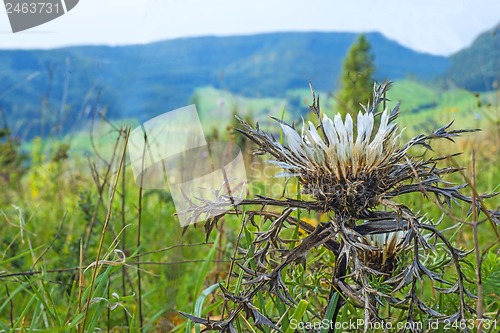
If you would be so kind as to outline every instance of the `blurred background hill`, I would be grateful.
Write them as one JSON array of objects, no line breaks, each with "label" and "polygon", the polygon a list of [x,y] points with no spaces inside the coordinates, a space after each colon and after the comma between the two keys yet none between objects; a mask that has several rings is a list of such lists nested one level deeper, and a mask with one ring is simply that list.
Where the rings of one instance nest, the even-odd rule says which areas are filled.
[{"label": "blurred background hill", "polygon": [[498,88],[500,72],[500,24],[490,30],[479,35],[471,46],[460,51],[450,57],[450,66],[445,76],[460,87],[475,91],[488,91]]},{"label": "blurred background hill", "polygon": [[[64,134],[80,128],[94,106],[102,108],[110,119],[131,119],[142,121],[195,101],[207,121],[214,120],[213,113],[225,105],[224,115],[236,108],[242,114],[279,113],[285,105],[290,114],[298,116],[307,111],[308,79],[312,82],[315,88],[327,96],[338,89],[340,72],[345,55],[358,34],[353,33],[291,32],[229,37],[203,37],[176,39],[142,45],[116,47],[102,46],[86,46],[44,50],[0,50],[0,105],[14,134],[23,138]],[[497,27],[480,35],[470,47],[448,57],[432,55],[413,51],[375,32],[366,34],[375,58],[376,78],[402,81],[402,90],[406,89],[405,102],[412,111],[421,111],[438,106],[440,93],[455,88],[484,92],[491,91],[497,86],[500,69],[500,40]]]}]

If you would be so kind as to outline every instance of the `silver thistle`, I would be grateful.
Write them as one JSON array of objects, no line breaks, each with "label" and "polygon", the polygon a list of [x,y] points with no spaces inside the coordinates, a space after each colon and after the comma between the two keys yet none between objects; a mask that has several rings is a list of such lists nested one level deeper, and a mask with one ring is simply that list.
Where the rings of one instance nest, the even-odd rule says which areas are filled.
[{"label": "silver thistle", "polygon": [[[212,321],[182,313],[195,322],[204,324],[207,330],[217,330],[221,332],[236,332],[233,322],[243,309],[252,317],[257,328],[265,325],[277,329],[271,318],[263,316],[251,302],[260,289],[276,296],[280,301],[291,306],[295,303],[282,277],[282,271],[289,265],[304,258],[310,250],[324,246],[337,257],[331,278],[331,297],[336,291],[341,295],[333,316],[333,320],[346,299],[354,305],[364,309],[365,321],[382,320],[379,310],[380,306],[388,304],[405,309],[408,322],[415,321],[418,313],[424,313],[433,318],[455,320],[467,318],[467,312],[474,313],[467,300],[474,296],[466,289],[465,282],[469,278],[462,272],[461,261],[468,253],[454,247],[437,227],[439,221],[435,223],[393,199],[407,193],[433,194],[443,209],[453,202],[471,205],[473,200],[460,192],[466,185],[453,185],[442,178],[462,170],[454,166],[440,167],[438,163],[456,155],[428,158],[412,155],[409,151],[417,145],[431,150],[431,140],[444,139],[451,141],[460,134],[477,130],[450,130],[452,122],[428,135],[418,135],[405,144],[400,145],[400,133],[395,122],[399,115],[399,103],[391,110],[377,111],[391,83],[374,85],[373,101],[358,112],[355,124],[350,114],[343,119],[339,114],[331,118],[320,112],[319,101],[313,90],[313,104],[309,107],[317,117],[317,124],[303,122],[301,131],[277,118],[284,135],[285,143],[281,143],[270,134],[241,120],[242,128],[238,130],[257,145],[256,153],[271,155],[271,162],[285,170],[284,176],[297,178],[304,193],[310,194],[308,199],[258,197],[241,201],[221,215],[213,214],[204,226],[208,236],[217,222],[226,214],[242,214],[242,223],[251,223],[260,228],[255,218],[259,217],[272,222],[266,230],[259,230],[254,238],[252,255],[248,249],[240,248],[246,262],[255,260],[254,270],[244,264],[237,263],[243,274],[247,290],[237,295],[229,291],[229,286],[221,287],[224,298],[235,306],[223,320]],[[448,288],[433,287],[436,292],[458,294],[457,313],[442,313],[426,304],[417,293],[417,284],[425,277]],[[295,208],[327,213],[330,220],[315,227],[293,217],[291,213]],[[292,250],[280,235],[286,228],[298,225],[308,234]],[[230,200],[193,204],[189,213],[196,217],[202,212],[219,211],[222,205],[229,205]],[[409,253],[411,258],[405,268],[398,269],[398,257],[402,252]],[[443,267],[450,267],[456,271],[456,277],[450,280],[442,275]],[[438,265],[422,258],[422,254],[442,258]],[[479,197],[474,206],[482,209],[481,202],[492,195]],[[374,284],[374,278],[383,278],[385,289]],[[254,210],[248,207],[243,215],[242,206],[261,206]]]}]

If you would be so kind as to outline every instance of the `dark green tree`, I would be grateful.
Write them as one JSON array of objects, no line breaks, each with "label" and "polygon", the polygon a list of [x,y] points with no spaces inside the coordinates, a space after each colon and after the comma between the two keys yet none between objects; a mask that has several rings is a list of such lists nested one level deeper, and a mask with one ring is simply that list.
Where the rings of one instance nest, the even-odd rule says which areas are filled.
[{"label": "dark green tree", "polygon": [[373,76],[375,69],[374,62],[374,57],[371,52],[371,46],[364,35],[362,33],[355,43],[351,46],[345,59],[341,75],[341,88],[336,97],[337,105],[337,111],[344,115],[348,113],[355,114],[360,108],[360,103],[365,103],[370,100],[373,89]]}]

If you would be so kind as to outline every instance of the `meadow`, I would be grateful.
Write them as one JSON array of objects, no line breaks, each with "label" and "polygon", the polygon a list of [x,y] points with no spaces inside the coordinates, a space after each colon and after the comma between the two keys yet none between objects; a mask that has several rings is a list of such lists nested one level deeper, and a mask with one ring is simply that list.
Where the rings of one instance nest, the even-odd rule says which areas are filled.
[{"label": "meadow", "polygon": [[[242,215],[227,216],[220,220],[207,238],[203,222],[185,229],[178,224],[172,199],[167,188],[155,190],[141,189],[134,181],[126,151],[129,126],[134,125],[134,120],[109,120],[96,113],[94,123],[61,138],[39,138],[17,144],[7,136],[2,138],[4,153],[9,146],[15,159],[26,155],[26,160],[14,167],[9,158],[2,158],[0,168],[0,218],[2,222],[0,257],[0,332],[199,332],[202,328],[178,312],[219,320],[228,309],[219,283],[232,290],[243,290],[244,270],[237,270],[234,258],[240,258],[251,267],[256,267],[251,255],[238,252],[240,246],[252,253],[259,228],[269,227],[270,220],[257,219],[254,225],[242,225]],[[389,108],[401,100],[400,128],[405,128],[401,140],[405,142],[419,133],[428,133],[454,120],[453,129],[482,128],[480,132],[463,134],[453,142],[446,141],[433,146],[434,151],[418,151],[430,157],[459,152],[463,154],[446,160],[444,164],[465,168],[460,172],[446,179],[452,183],[469,185],[464,191],[468,195],[500,191],[500,91],[477,95],[461,89],[442,89],[403,79],[387,94]],[[268,116],[298,121],[302,113],[306,118],[312,95],[308,89],[291,91],[283,98],[246,98],[208,87],[197,90],[193,98],[199,110],[205,131],[212,138],[240,146],[250,169],[250,197],[256,193],[268,193],[274,184],[289,198],[301,198],[296,181],[272,177],[265,162],[268,156],[252,156],[255,146],[234,129],[239,126],[232,118],[235,113],[279,135],[280,129]],[[439,228],[457,248],[473,251],[461,261],[464,273],[471,279],[466,284],[470,292],[478,295],[482,306],[477,311],[477,299],[470,298],[467,303],[484,317],[483,332],[497,332],[500,303],[499,216],[472,215],[468,207],[452,204],[450,209],[442,208],[434,197],[420,194],[406,194],[397,199],[427,218],[441,222]],[[319,323],[331,313],[329,277],[334,269],[335,256],[322,246],[309,252],[304,260],[287,268],[282,278],[296,306],[288,306],[278,298],[263,292],[257,293],[254,307],[280,325],[282,332],[305,332],[312,327],[294,327],[297,322]],[[459,297],[453,293],[436,293],[429,280],[422,280],[417,293],[427,299],[433,310],[447,314],[456,312]],[[445,253],[431,253],[425,261],[446,277],[455,275]],[[237,332],[276,331],[268,325],[252,321],[241,315],[236,320]],[[364,317],[364,311],[347,302],[338,313],[340,323]],[[291,214],[314,228],[329,217],[298,209]],[[383,304],[381,312],[393,324],[406,321],[405,309]],[[291,227],[283,232],[292,247],[306,236],[303,229]],[[333,117],[335,105],[332,97],[321,92],[322,111]],[[444,322],[435,327],[437,332],[462,332],[463,326]],[[499,196],[484,201],[484,209],[500,210]],[[474,332],[478,331],[477,312],[465,322]],[[428,327],[434,322],[423,310],[417,318]],[[384,331],[382,327],[375,327],[372,332]],[[481,267],[477,267],[477,256],[481,257]],[[316,326],[322,333],[329,330]],[[397,273],[405,267],[395,267]],[[482,282],[476,280],[479,271]]]}]

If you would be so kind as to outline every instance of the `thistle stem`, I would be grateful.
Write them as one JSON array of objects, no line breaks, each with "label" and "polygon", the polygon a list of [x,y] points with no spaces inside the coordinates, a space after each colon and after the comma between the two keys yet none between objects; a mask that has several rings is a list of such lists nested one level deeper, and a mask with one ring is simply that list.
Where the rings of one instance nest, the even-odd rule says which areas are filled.
[{"label": "thistle stem", "polygon": [[330,291],[329,300],[331,300],[335,295],[335,293],[338,293],[340,297],[339,296],[330,323],[331,323],[329,333],[335,333],[335,324],[337,321],[337,317],[341,308],[345,303],[345,296],[341,293],[339,288],[335,288],[335,282],[338,278],[338,280],[343,281],[346,274],[347,267],[346,263],[345,256],[340,257],[338,260],[332,282],[332,286]]}]

